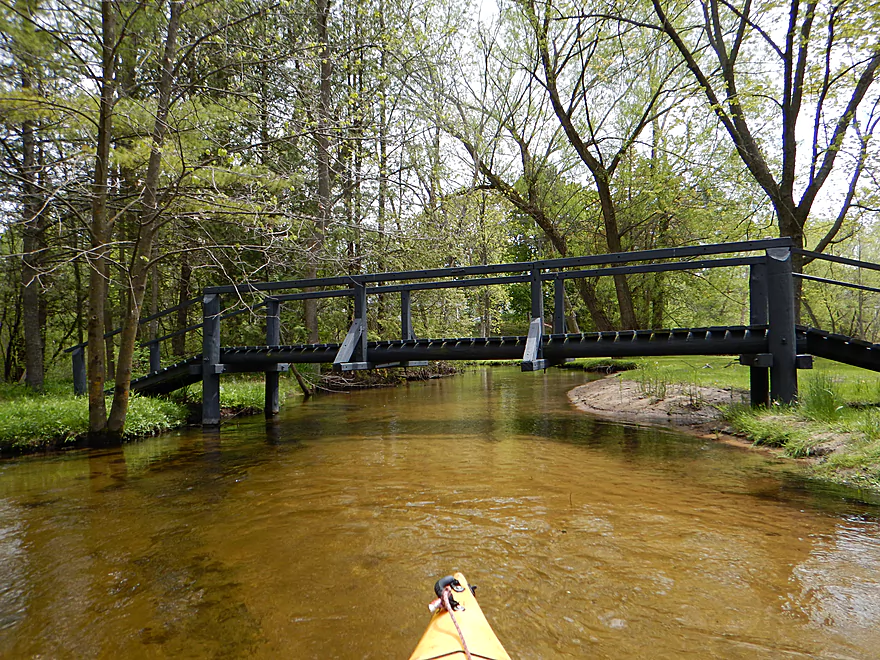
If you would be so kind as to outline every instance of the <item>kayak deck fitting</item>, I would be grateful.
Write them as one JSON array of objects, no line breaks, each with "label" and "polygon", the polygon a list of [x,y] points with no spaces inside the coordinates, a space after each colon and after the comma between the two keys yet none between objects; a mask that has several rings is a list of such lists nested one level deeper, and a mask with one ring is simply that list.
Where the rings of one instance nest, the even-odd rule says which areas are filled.
[{"label": "kayak deck fitting", "polygon": [[504,649],[488,622],[463,574],[457,573],[436,582],[435,591],[438,597],[429,607],[433,613],[432,617],[410,660],[463,659],[467,657],[484,660],[510,660],[510,656]]}]

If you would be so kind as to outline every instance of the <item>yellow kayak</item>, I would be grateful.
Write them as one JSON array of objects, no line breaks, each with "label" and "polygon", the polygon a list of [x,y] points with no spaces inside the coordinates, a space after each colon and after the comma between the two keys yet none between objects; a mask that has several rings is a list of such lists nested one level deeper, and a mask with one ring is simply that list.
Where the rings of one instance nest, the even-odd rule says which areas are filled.
[{"label": "yellow kayak", "polygon": [[[463,574],[457,574],[441,579],[435,586],[435,591],[438,597],[430,606],[433,614],[426,630],[409,660],[431,660],[438,659],[463,660],[469,654],[471,658],[483,660],[511,660],[509,656],[492,630]],[[451,613],[446,607],[451,606]]]}]

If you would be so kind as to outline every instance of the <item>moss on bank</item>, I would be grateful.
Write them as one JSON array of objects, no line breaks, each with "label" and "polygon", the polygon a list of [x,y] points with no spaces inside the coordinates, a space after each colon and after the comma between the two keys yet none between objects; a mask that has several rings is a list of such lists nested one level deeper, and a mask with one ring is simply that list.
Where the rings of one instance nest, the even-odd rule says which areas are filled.
[{"label": "moss on bank", "polygon": [[[815,475],[838,483],[880,490],[880,374],[816,358],[814,371],[800,371],[800,397],[797,405],[753,409],[747,406],[731,405],[723,410],[732,431],[755,444],[779,449],[786,456],[808,460]],[[697,391],[701,386],[746,391],[749,384],[749,370],[729,358],[696,357],[640,360],[638,369],[620,377],[639,382],[643,395],[662,398],[668,384],[683,385]]]}]

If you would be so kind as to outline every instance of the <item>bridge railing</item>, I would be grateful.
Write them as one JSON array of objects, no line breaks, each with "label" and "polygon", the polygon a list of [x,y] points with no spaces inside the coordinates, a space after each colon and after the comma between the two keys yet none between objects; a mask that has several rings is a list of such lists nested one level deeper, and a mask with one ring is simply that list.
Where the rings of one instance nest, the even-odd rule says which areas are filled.
[{"label": "bridge railing", "polygon": [[[269,282],[256,282],[206,287],[202,296],[143,319],[141,325],[201,301],[202,322],[144,342],[150,349],[150,370],[154,373],[161,369],[160,344],[174,337],[202,330],[202,357],[203,417],[206,424],[219,423],[219,376],[226,370],[221,362],[221,321],[266,307],[266,347],[280,345],[280,308],[284,302],[333,297],[351,297],[354,317],[333,361],[335,369],[345,371],[392,365],[371,364],[368,358],[367,317],[369,295],[400,293],[400,338],[405,342],[415,342],[411,312],[411,296],[413,291],[498,285],[529,282],[531,299],[530,322],[522,359],[523,371],[534,371],[555,363],[543,357],[544,327],[544,283],[553,282],[552,334],[565,334],[564,287],[566,280],[647,273],[750,266],[750,325],[770,325],[768,355],[747,357],[752,368],[753,400],[766,400],[769,396],[786,402],[795,399],[797,384],[796,369],[797,363],[791,261],[790,239],[765,239],[748,241],[541,260],[503,264],[439,268]],[[277,369],[270,370],[263,365],[251,370],[267,372],[267,412],[277,411]],[[86,383],[82,344],[67,350],[74,353],[75,382]],[[223,312],[221,297],[233,295],[244,308]],[[243,302],[247,294],[258,294],[262,298],[254,304]],[[750,252],[762,254],[749,256],[723,256]]]}]

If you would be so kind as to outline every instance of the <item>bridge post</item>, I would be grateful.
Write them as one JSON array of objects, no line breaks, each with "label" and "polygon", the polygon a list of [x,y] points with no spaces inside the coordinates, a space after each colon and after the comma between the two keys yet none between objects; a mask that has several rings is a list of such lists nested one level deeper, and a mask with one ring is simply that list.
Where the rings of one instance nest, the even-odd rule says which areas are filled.
[{"label": "bridge post", "polygon": [[565,334],[567,330],[565,316],[565,280],[559,275],[554,281],[554,302],[553,325],[553,334]]},{"label": "bridge post", "polygon": [[544,309],[543,302],[543,283],[540,276],[542,269],[535,263],[530,274],[531,296],[531,317],[528,335],[521,365],[522,371],[537,371],[543,369],[547,366],[546,362],[543,358],[542,342]]},{"label": "bridge post", "polygon": [[74,395],[81,396],[87,394],[87,383],[85,359],[85,347],[79,346],[72,351],[73,380],[74,384]]},{"label": "bridge post", "polygon": [[220,361],[220,297],[216,294],[205,294],[202,301],[203,314],[202,369],[202,426],[215,426],[220,424],[220,375],[222,368]]},{"label": "bridge post", "polygon": [[332,368],[337,371],[348,371],[368,369],[369,365],[367,361],[367,306],[366,285],[358,279],[353,286],[354,316],[352,324],[335,357]]},{"label": "bridge post", "polygon": [[154,340],[149,342],[149,357],[150,371],[152,374],[161,370],[161,351],[159,342]]},{"label": "bridge post", "polygon": [[797,349],[795,327],[794,287],[791,257],[791,248],[770,248],[766,250],[766,264],[768,303],[768,337],[769,351],[772,356],[772,365],[770,369],[770,400],[786,404],[794,403],[797,397]]},{"label": "bridge post", "polygon": [[367,304],[366,287],[363,282],[357,281],[353,287],[354,317],[356,321],[360,321],[361,330],[359,339],[352,356],[351,361],[365,363],[367,362]]},{"label": "bridge post", "polygon": [[[766,325],[768,321],[768,303],[767,270],[766,263],[751,265],[749,276],[749,324],[754,325]],[[769,405],[770,398],[769,383],[769,371],[768,367],[750,366],[750,402],[753,407]]]},{"label": "bridge post", "polygon": [[407,290],[400,291],[401,297],[401,339],[406,340],[416,339],[413,331],[411,309],[411,291]]},{"label": "bridge post", "polygon": [[539,318],[543,319],[544,314],[543,285],[540,275],[540,268],[534,266],[530,273],[531,301],[531,316],[532,320]]},{"label": "bridge post", "polygon": [[[269,418],[277,414],[280,408],[279,393],[279,373],[280,365],[275,365],[274,369],[265,372],[265,392],[264,415]],[[266,304],[266,346],[280,346],[280,302],[276,300],[269,300]]]}]

